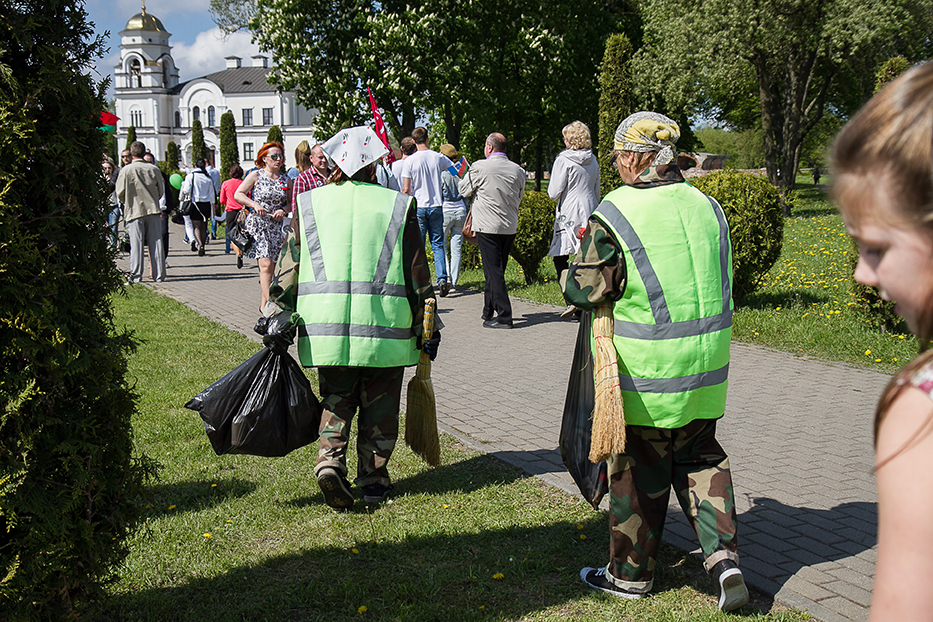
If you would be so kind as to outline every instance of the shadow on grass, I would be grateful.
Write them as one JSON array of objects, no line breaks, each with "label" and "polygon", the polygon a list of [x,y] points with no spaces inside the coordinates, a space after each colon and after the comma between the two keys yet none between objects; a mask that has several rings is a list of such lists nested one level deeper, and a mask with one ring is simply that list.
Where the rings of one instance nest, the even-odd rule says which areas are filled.
[{"label": "shadow on grass", "polygon": [[[153,506],[147,510],[147,515],[152,517],[183,512],[196,512],[222,504],[234,498],[242,497],[251,493],[256,489],[256,485],[249,481],[232,478],[194,481],[188,481],[171,484],[158,484],[150,486],[146,489],[148,503]],[[176,506],[169,511],[170,506]]]},{"label": "shadow on grass", "polygon": [[[238,567],[216,577],[194,577],[181,585],[142,590],[112,597],[96,619],[109,621],[190,620],[336,620],[363,619],[412,621],[518,619],[546,608],[557,608],[556,614],[567,619],[590,619],[592,613],[636,613],[635,619],[657,619],[671,598],[663,592],[688,585],[711,596],[714,588],[697,561],[668,546],[662,546],[654,589],[661,597],[640,601],[624,601],[594,592],[579,580],[580,567],[602,565],[606,554],[602,537],[606,528],[604,516],[594,513],[586,523],[560,522],[534,527],[488,529],[473,533],[439,534],[407,537],[401,542],[351,542],[344,546],[310,547],[301,552],[271,558],[258,564]],[[712,598],[699,605],[715,609]],[[590,534],[591,540],[580,541],[579,534]]]},{"label": "shadow on grass", "polygon": [[[417,495],[421,494],[440,495],[455,492],[473,492],[489,486],[498,486],[507,485],[526,476],[520,470],[513,468],[502,468],[501,464],[484,455],[480,455],[468,459],[425,470],[413,476],[394,481],[394,489],[390,496],[395,498],[405,495]],[[287,501],[289,505],[300,507],[324,505],[323,494],[318,492]],[[374,511],[378,506],[368,506],[362,502],[362,491],[353,485],[351,490],[357,500],[351,512],[363,514]]]}]

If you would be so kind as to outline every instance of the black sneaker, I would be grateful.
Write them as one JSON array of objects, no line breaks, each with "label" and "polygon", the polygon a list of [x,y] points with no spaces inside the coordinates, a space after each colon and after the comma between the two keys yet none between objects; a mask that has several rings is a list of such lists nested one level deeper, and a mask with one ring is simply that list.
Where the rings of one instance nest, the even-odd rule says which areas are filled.
[{"label": "black sneaker", "polygon": [[606,577],[606,568],[599,568],[585,567],[580,572],[581,579],[588,585],[593,588],[610,594],[619,597],[627,599],[640,599],[645,597],[646,593],[628,591],[613,584]]},{"label": "black sneaker", "polygon": [[742,573],[733,561],[727,559],[719,562],[714,566],[710,573],[713,578],[720,586],[720,595],[718,605],[719,610],[726,612],[736,610],[748,603],[749,595]]},{"label": "black sneaker", "polygon": [[445,297],[448,295],[450,288],[448,281],[445,280],[440,283],[440,296]]},{"label": "black sneaker", "polygon": [[388,498],[390,492],[394,487],[392,484],[387,486],[377,483],[362,487],[363,493],[363,500],[367,503],[380,503],[384,501]]},{"label": "black sneaker", "polygon": [[346,480],[335,468],[329,467],[325,467],[318,472],[317,479],[320,488],[325,498],[327,505],[335,509],[342,510],[353,508],[354,500],[349,488],[349,484]]}]

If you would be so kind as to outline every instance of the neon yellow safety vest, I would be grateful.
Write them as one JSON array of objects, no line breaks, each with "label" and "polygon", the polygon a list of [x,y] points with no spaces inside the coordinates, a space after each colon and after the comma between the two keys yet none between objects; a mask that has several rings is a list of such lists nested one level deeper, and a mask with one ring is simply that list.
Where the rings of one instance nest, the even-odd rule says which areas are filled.
[{"label": "neon yellow safety vest", "polygon": [[617,351],[626,423],[668,429],[681,427],[697,419],[716,419],[724,414],[730,353],[732,309],[732,257],[728,226],[721,205],[684,182],[647,188],[622,187],[608,194],[593,214],[613,235],[623,250],[627,273],[624,295],[614,305],[614,343]]},{"label": "neon yellow safety vest", "polygon": [[407,292],[403,262],[403,236],[411,197],[376,185],[349,181],[340,184],[328,185],[300,194],[297,200],[300,217],[300,258],[296,310],[301,319],[298,329],[298,358],[304,366],[353,366],[382,368],[415,365],[419,354]]}]

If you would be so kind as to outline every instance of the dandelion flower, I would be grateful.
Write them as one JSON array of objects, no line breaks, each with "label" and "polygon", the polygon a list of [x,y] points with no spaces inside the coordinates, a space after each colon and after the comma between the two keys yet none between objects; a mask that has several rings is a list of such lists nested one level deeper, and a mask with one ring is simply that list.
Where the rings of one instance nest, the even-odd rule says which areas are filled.
[{"label": "dandelion flower", "polygon": [[585,540],[586,539],[586,535],[584,534],[580,534],[580,536],[579,536],[581,540]]},{"label": "dandelion flower", "polygon": [[866,357],[867,356],[871,354],[871,350],[869,349],[868,348],[865,352]]},{"label": "dandelion flower", "polygon": [[442,507],[444,509],[448,509],[449,507],[449,505],[447,504],[443,504]]},{"label": "dandelion flower", "polygon": [[496,573],[493,575],[493,579],[498,580],[500,580],[504,579],[504,574],[500,572],[501,573]]},{"label": "dandelion flower", "polygon": [[367,606],[363,605],[358,608],[358,613],[361,614],[365,613],[368,609]]},{"label": "dandelion flower", "polygon": [[578,530],[581,530],[585,527],[581,524],[578,524],[577,527]]},{"label": "dandelion flower", "polygon": [[207,539],[211,539],[211,537],[212,537],[210,533],[205,533],[204,532],[203,537]]},{"label": "dandelion flower", "polygon": [[354,554],[359,554],[359,550],[355,548],[354,548],[350,551]]},{"label": "dandelion flower", "polygon": [[176,505],[170,505],[168,508],[168,510],[172,510],[176,508]]},{"label": "dandelion flower", "polygon": [[883,360],[879,358],[876,358],[875,360],[876,364],[877,362],[881,362]]},{"label": "dandelion flower", "polygon": [[215,483],[211,485],[212,488],[216,488],[217,486],[217,484]]}]

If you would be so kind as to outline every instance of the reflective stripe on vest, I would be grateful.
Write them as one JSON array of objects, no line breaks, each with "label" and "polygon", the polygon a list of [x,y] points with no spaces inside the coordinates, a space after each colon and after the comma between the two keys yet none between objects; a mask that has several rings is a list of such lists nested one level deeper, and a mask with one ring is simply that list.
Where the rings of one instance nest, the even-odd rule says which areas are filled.
[{"label": "reflective stripe on vest", "polygon": [[604,201],[599,207],[607,205],[607,209],[599,212],[617,232],[629,251],[648,293],[648,299],[656,324],[615,321],[614,335],[627,338],[646,340],[676,339],[714,332],[731,326],[733,312],[730,308],[731,293],[729,273],[729,230],[722,209],[712,198],[707,196],[719,224],[720,231],[719,240],[723,306],[722,313],[707,317],[678,322],[672,322],[662,288],[641,241],[625,216],[610,202]]},{"label": "reflective stripe on vest", "polygon": [[[325,186],[299,195],[298,202],[303,237],[302,264],[299,269],[300,278],[297,290],[297,307],[302,320],[298,328],[300,358],[303,364],[317,366],[325,365],[387,367],[416,364],[418,356],[406,286],[402,258],[402,237],[411,197],[395,192],[394,200],[383,188],[346,181],[347,186]],[[346,231],[337,208],[346,205]],[[342,240],[335,236],[338,231],[354,243],[341,245]],[[380,235],[384,226],[386,232],[381,240],[372,234]],[[314,201],[325,201],[318,206],[316,214]],[[325,265],[325,257],[331,262],[329,271]]]}]

